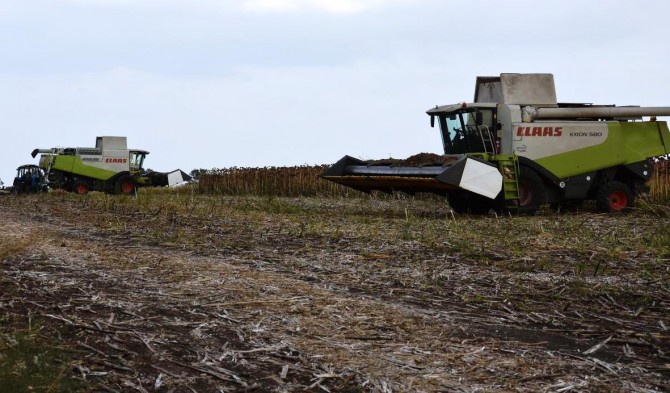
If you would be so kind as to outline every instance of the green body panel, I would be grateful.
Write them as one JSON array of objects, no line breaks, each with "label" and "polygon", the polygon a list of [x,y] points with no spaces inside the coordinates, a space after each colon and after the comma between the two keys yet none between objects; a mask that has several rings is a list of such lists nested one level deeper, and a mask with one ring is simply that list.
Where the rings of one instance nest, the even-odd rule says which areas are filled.
[{"label": "green body panel", "polygon": [[151,179],[145,176],[141,176],[137,175],[139,176],[134,176],[135,181],[137,185],[146,186],[150,186],[153,184],[152,183]]},{"label": "green body panel", "polygon": [[629,122],[625,123],[620,123],[622,138],[622,146],[627,163],[635,162],[654,157],[670,154],[670,134],[666,122]]},{"label": "green body panel", "polygon": [[90,166],[83,163],[80,157],[76,156],[59,155],[55,157],[52,167],[52,171],[56,170],[96,179],[101,180],[107,180],[117,174],[117,172]]},{"label": "green body panel", "polygon": [[561,179],[612,167],[640,162],[651,158],[670,154],[670,133],[665,122],[608,122],[608,138],[602,143],[597,145],[536,159],[537,163]]}]

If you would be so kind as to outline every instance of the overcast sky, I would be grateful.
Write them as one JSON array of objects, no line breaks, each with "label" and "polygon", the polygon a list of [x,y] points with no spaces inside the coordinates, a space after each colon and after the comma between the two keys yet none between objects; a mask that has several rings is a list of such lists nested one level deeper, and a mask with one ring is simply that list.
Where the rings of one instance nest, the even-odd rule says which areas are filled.
[{"label": "overcast sky", "polygon": [[29,155],[34,148],[91,147],[97,135],[127,135],[130,147],[151,151],[144,166],[156,170],[261,166],[283,166],[333,163],[346,154],[366,159],[395,157],[402,158],[421,152],[441,153],[441,141],[436,129],[431,129],[425,111],[432,106],[473,100],[475,76],[515,72],[553,72],[559,101],[625,105],[670,106],[670,35],[667,23],[670,7],[668,0],[608,1],[545,0],[541,1],[345,0],[0,0],[0,122],[3,152],[0,156],[0,178],[9,186],[18,165],[38,162]]}]

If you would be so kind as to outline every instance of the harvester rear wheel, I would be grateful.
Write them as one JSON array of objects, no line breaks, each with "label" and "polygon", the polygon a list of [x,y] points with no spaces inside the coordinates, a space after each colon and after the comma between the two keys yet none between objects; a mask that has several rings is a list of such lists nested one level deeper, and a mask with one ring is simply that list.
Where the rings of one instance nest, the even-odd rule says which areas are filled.
[{"label": "harvester rear wheel", "polygon": [[86,181],[82,180],[78,180],[74,182],[72,189],[73,192],[80,195],[84,195],[88,193],[90,191],[90,187],[88,183]]},{"label": "harvester rear wheel", "polygon": [[124,175],[126,176],[122,176],[117,180],[115,189],[117,194],[128,195],[133,194],[135,191],[136,185],[133,177],[128,175]]},{"label": "harvester rear wheel", "polygon": [[633,206],[634,196],[630,188],[624,183],[617,181],[612,181],[601,186],[598,190],[596,197],[596,205],[598,209],[603,212],[620,212],[628,209]]}]

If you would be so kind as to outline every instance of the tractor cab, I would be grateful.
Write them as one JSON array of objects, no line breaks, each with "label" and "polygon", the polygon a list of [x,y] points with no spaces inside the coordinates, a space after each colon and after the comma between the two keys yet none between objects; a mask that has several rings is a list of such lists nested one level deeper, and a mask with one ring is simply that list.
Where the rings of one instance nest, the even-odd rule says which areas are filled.
[{"label": "tractor cab", "polygon": [[13,185],[14,192],[18,194],[21,193],[31,193],[44,192],[48,191],[48,185],[44,170],[40,167],[36,165],[23,165],[17,168],[17,174],[14,180]]}]

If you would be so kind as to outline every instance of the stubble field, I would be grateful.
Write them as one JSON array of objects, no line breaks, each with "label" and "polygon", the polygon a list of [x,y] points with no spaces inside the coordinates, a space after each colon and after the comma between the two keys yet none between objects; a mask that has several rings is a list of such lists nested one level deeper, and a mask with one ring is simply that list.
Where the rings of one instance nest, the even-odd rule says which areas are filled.
[{"label": "stubble field", "polygon": [[670,381],[670,215],[666,207],[639,209],[626,214],[606,215],[586,211],[560,215],[547,210],[533,217],[455,216],[444,201],[403,198],[348,198],[228,196],[142,190],[136,198],[92,194],[82,197],[66,193],[1,197],[0,342],[0,391],[103,391],[116,392],[323,391],[399,392],[548,391],[667,391]]}]

